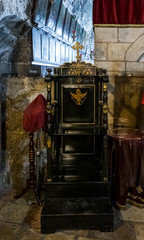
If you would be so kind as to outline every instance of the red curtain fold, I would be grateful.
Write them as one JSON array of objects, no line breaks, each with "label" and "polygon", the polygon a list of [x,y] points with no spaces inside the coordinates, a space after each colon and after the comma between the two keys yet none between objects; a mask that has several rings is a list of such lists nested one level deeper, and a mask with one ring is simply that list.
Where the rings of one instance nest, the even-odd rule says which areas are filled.
[{"label": "red curtain fold", "polygon": [[143,94],[141,104],[144,105],[144,92]]},{"label": "red curtain fold", "polygon": [[25,131],[30,132],[34,132],[41,128],[45,128],[46,126],[46,116],[47,118],[46,109],[47,102],[46,99],[42,96],[44,95],[39,94],[28,106],[24,111],[23,114],[23,127]]},{"label": "red curtain fold", "polygon": [[111,25],[116,24],[121,25],[121,24],[125,25],[130,24],[139,25],[143,25],[144,23],[144,0],[93,0],[93,24],[99,25],[104,24],[108,25],[111,24]]}]

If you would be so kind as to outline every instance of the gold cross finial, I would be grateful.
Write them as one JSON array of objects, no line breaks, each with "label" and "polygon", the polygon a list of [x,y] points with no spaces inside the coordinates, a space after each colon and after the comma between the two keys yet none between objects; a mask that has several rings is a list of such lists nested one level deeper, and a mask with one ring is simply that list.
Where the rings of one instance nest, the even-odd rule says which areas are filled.
[{"label": "gold cross finial", "polygon": [[71,47],[75,50],[77,50],[77,56],[76,57],[77,61],[80,61],[81,59],[81,57],[79,53],[79,49],[83,50],[81,49],[85,48],[81,45],[80,44],[79,42],[75,42],[77,43]]}]

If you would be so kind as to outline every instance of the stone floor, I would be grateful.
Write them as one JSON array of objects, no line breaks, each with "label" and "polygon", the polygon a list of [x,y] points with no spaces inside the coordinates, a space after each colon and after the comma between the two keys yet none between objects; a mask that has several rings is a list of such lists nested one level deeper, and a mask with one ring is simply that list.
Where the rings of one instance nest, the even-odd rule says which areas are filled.
[{"label": "stone floor", "polygon": [[127,205],[126,209],[118,212],[118,218],[119,218],[117,226],[114,232],[100,232],[96,230],[80,230],[58,231],[53,234],[45,235],[40,233],[40,218],[41,208],[35,200],[35,197],[32,191],[29,191],[18,198],[16,197],[15,192],[8,188],[0,189],[0,240],[144,240],[144,209],[139,209],[133,206]]}]

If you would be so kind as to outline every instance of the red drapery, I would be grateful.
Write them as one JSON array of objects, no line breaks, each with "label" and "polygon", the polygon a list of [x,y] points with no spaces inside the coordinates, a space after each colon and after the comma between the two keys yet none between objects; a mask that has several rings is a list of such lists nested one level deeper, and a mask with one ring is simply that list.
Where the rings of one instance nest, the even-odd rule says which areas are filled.
[{"label": "red drapery", "polygon": [[144,23],[144,0],[93,0],[93,24],[96,25],[143,25]]},{"label": "red drapery", "polygon": [[25,131],[30,132],[34,132],[41,128],[45,128],[46,126],[47,115],[46,110],[47,101],[46,100],[43,96],[44,95],[39,94],[28,106],[24,111],[23,114],[23,127]]},{"label": "red drapery", "polygon": [[141,104],[144,105],[144,92],[143,94]]}]

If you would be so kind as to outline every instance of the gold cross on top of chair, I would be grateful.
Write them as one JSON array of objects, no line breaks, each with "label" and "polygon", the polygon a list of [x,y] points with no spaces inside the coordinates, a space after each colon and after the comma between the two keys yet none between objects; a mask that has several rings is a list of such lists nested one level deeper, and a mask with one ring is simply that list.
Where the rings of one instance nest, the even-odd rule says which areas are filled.
[{"label": "gold cross on top of chair", "polygon": [[81,57],[79,53],[80,48],[82,50],[84,47],[82,45],[81,46],[79,42],[75,42],[77,43],[71,47],[75,50],[77,50],[77,56],[76,57],[77,61],[80,61],[81,59]]}]

